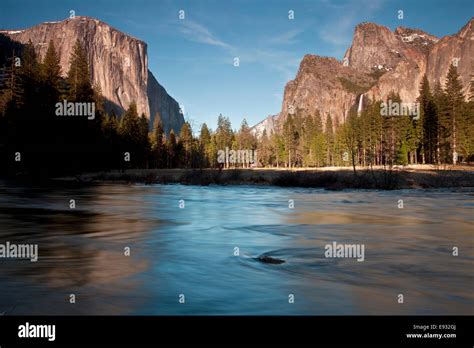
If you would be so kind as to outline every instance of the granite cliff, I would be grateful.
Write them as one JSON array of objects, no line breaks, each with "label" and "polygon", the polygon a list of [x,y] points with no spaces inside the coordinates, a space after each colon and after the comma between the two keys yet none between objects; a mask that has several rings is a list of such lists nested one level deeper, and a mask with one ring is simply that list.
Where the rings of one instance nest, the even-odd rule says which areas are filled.
[{"label": "granite cliff", "polygon": [[148,67],[147,44],[142,41],[120,31],[97,19],[81,16],[77,16],[58,22],[46,22],[27,29],[19,30],[2,30],[0,33],[9,37],[15,41],[25,45],[30,39],[41,59],[45,54],[51,39],[60,55],[60,61],[63,77],[67,74],[70,64],[69,60],[75,43],[78,38],[83,44],[89,57],[92,81],[100,86],[103,94],[106,99],[106,107],[109,111],[113,110],[119,115],[126,109],[132,101],[136,101],[138,113],[145,114],[151,121],[152,126],[155,115],[159,112],[166,130],[174,129],[175,132],[179,132],[184,120],[177,103],[156,80]]},{"label": "granite cliff", "polygon": [[[281,112],[273,120],[272,128],[278,127],[290,113],[298,109],[307,114],[313,114],[317,109],[324,118],[328,113],[340,123],[344,122],[350,107],[363,108],[366,98],[385,99],[391,91],[398,92],[403,102],[415,102],[418,96],[420,83],[425,73],[432,87],[439,81],[443,86],[449,66],[453,61],[457,65],[466,95],[471,77],[474,71],[474,17],[457,33],[440,39],[421,30],[399,27],[393,32],[389,28],[373,23],[362,23],[356,26],[351,47],[346,52],[342,60],[314,55],[305,55],[294,80],[288,82],[285,88]],[[268,124],[266,120],[254,126],[261,134]]]}]

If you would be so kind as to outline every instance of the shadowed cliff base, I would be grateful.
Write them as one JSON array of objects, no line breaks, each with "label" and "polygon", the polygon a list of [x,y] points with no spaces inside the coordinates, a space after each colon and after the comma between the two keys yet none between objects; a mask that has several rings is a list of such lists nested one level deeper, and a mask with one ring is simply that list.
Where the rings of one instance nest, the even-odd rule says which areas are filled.
[{"label": "shadowed cliff base", "polygon": [[73,177],[64,177],[54,179],[62,181],[72,181],[84,183],[105,182],[109,181],[127,183],[205,185],[272,185],[286,187],[305,187],[324,188],[334,190],[349,188],[354,189],[382,189],[386,190],[399,189],[439,188],[460,187],[474,187],[474,166],[459,166],[453,167],[445,166],[417,165],[413,166],[387,168],[379,167],[371,169],[365,168],[359,168],[354,176],[353,168],[343,167],[338,167],[298,169],[280,169],[276,168],[264,169],[134,169],[122,171],[114,171],[87,173]]}]

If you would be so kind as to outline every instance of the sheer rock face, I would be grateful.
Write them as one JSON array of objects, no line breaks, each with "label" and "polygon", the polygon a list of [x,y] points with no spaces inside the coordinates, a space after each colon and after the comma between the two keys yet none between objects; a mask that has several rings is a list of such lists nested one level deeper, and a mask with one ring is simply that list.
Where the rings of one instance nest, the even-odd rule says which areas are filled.
[{"label": "sheer rock face", "polygon": [[442,85],[444,85],[449,67],[452,61],[456,60],[458,64],[457,68],[461,78],[465,95],[469,88],[469,83],[474,72],[474,17],[456,34],[444,37],[437,42],[431,49],[428,56],[426,74],[431,85],[439,80]]},{"label": "sheer rock face", "polygon": [[343,66],[340,62],[333,58],[322,57],[313,55],[306,55],[301,63],[296,78],[288,83],[285,88],[281,116],[285,119],[286,115],[297,112],[301,112],[307,115],[314,115],[318,110],[324,121],[328,113],[337,122],[344,122],[350,107],[355,103],[358,96],[362,91],[367,89],[376,81],[368,73],[356,70],[351,67]]},{"label": "sheer rock face", "polygon": [[132,101],[136,101],[138,113],[153,117],[156,110],[166,110],[166,116],[163,122],[168,129],[176,127],[175,131],[179,133],[180,127],[184,122],[176,101],[158,84],[160,88],[156,88],[157,81],[153,78],[152,86],[149,86],[149,75],[148,66],[147,47],[146,43],[131,36],[118,31],[102,21],[88,17],[77,16],[72,19],[68,19],[58,22],[46,22],[24,30],[4,31],[0,32],[25,45],[30,39],[42,60],[46,52],[51,39],[60,55],[61,73],[65,77],[70,67],[70,59],[75,42],[78,38],[86,49],[89,59],[92,81],[98,83],[107,102],[107,110],[113,110],[119,115],[129,106]]},{"label": "sheer rock face", "polygon": [[148,78],[147,93],[149,97],[149,107],[151,116],[150,123],[152,126],[158,111],[160,114],[164,129],[168,135],[172,128],[176,134],[179,134],[181,128],[184,123],[184,119],[181,113],[179,104],[167,94],[166,90],[161,86],[150,71],[148,71]]},{"label": "sheer rock face", "polygon": [[369,91],[368,97],[384,100],[391,91],[397,91],[404,102],[415,102],[423,75],[426,70],[426,62],[430,49],[438,42],[437,38],[420,30],[399,27],[393,32],[388,28],[371,23],[359,24],[355,29],[353,42],[345,56],[349,60],[349,65],[359,70],[373,73],[375,75],[381,75],[378,81]]},{"label": "sheer rock face", "polygon": [[471,19],[457,34],[443,37],[439,39],[420,30],[409,29],[398,27],[393,34],[399,43],[392,47],[387,47],[383,49],[397,50],[401,56],[398,62],[393,66],[393,60],[381,60],[379,65],[391,64],[387,72],[381,76],[376,85],[369,90],[369,95],[377,99],[385,99],[392,90],[398,92],[404,102],[415,102],[419,94],[419,87],[424,74],[426,74],[432,89],[437,81],[444,85],[449,67],[453,61],[457,66],[466,95],[469,87],[470,76],[473,72],[474,40],[474,34],[473,27],[474,19]]},{"label": "sheer rock face", "polygon": [[351,47],[347,50],[342,61],[307,54],[303,59],[295,79],[286,84],[281,114],[275,121],[281,124],[289,113],[290,107],[303,109],[306,113],[313,114],[315,110],[319,110],[324,119],[329,112],[338,122],[344,122],[348,110],[352,107],[358,108],[361,93],[366,101],[368,98],[385,99],[391,91],[398,92],[403,102],[416,102],[419,92],[420,83],[425,72],[432,88],[438,80],[443,85],[450,65],[454,59],[459,58],[457,62],[465,94],[467,94],[470,78],[474,71],[474,19],[471,19],[457,34],[444,37],[440,39],[421,30],[399,27],[393,32],[388,28],[372,23],[363,23],[356,26]]}]

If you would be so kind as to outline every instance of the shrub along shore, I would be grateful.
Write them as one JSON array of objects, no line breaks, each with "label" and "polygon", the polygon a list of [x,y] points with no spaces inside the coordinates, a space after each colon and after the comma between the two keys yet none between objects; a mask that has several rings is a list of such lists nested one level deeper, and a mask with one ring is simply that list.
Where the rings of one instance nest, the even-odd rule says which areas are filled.
[{"label": "shrub along shore", "polygon": [[443,188],[462,187],[474,187],[474,167],[465,166],[447,167],[439,167],[427,165],[387,168],[382,167],[366,168],[357,168],[356,172],[347,167],[338,167],[311,169],[280,169],[276,168],[266,169],[144,169],[114,170],[110,171],[86,173],[74,176],[57,178],[53,180],[82,183],[102,183],[109,182],[118,183],[171,184],[202,185],[270,185],[286,187],[302,187],[321,188],[337,190],[342,189],[382,189],[386,190],[397,189]]}]

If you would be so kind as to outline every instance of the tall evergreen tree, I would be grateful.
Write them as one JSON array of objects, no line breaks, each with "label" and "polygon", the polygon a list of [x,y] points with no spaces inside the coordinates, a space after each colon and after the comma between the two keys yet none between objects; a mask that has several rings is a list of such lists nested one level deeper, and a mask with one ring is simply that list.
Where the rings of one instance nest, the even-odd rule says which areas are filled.
[{"label": "tall evergreen tree", "polygon": [[458,137],[460,134],[460,129],[464,126],[463,111],[464,96],[462,92],[463,87],[456,67],[451,63],[447,76],[447,79],[445,88],[447,113],[445,120],[444,118],[445,127],[448,131],[448,135],[450,144],[452,163],[456,164],[458,160],[457,146],[459,141]]},{"label": "tall evergreen tree", "polygon": [[[221,114],[218,117],[216,133],[216,141],[217,151],[221,150],[225,151],[226,147],[232,148],[234,135],[231,127],[231,123],[228,117],[226,117]],[[225,167],[228,168],[228,163],[225,163]],[[211,156],[217,156],[217,152]]]},{"label": "tall evergreen tree", "polygon": [[18,66],[17,63],[20,58],[17,52],[14,49],[11,56],[7,58],[6,65],[2,70],[3,83],[2,84],[2,103],[4,107],[5,112],[9,115],[15,114],[17,110],[22,107],[23,96],[23,90],[21,81],[20,76],[20,72],[21,66]]},{"label": "tall evergreen tree", "polygon": [[279,166],[285,164],[285,144],[284,139],[282,135],[278,133],[275,133],[272,137],[272,151],[275,155],[275,163],[277,168],[281,167]]},{"label": "tall evergreen tree", "polygon": [[315,154],[313,146],[313,138],[316,131],[315,127],[314,118],[310,115],[306,115],[304,118],[303,123],[300,145],[303,156],[303,166],[315,166]]},{"label": "tall evergreen tree", "polygon": [[436,161],[438,164],[443,163],[448,163],[450,160],[450,155],[449,150],[450,146],[448,141],[449,133],[447,111],[447,104],[446,95],[439,81],[435,85],[433,93],[433,97],[436,109],[436,113],[438,121],[437,148],[436,149],[437,152],[436,157]]},{"label": "tall evergreen tree", "polygon": [[54,44],[52,40],[50,40],[47,51],[43,60],[41,68],[41,73],[42,77],[46,84],[52,87],[59,92],[61,80],[61,74],[60,57],[58,53],[55,48]]},{"label": "tall evergreen tree", "polygon": [[420,88],[420,93],[417,101],[420,103],[420,115],[419,120],[415,120],[416,124],[417,137],[417,141],[421,146],[420,150],[424,160],[423,161],[431,164],[436,163],[437,154],[438,130],[438,121],[434,99],[430,89],[429,82],[425,73]]},{"label": "tall evergreen tree", "polygon": [[314,152],[315,164],[317,167],[326,165],[326,147],[327,149],[326,141],[323,129],[323,123],[319,111],[316,111],[314,118],[314,133],[312,143],[312,147]]},{"label": "tall evergreen tree", "polygon": [[343,126],[343,138],[346,148],[348,152],[348,156],[352,165],[353,169],[354,176],[356,176],[356,169],[358,149],[357,148],[357,141],[358,135],[357,137],[358,122],[357,113],[355,109],[351,109],[347,118]]},{"label": "tall evergreen tree", "polygon": [[176,166],[177,162],[177,146],[176,137],[173,129],[171,129],[167,143],[167,152],[168,168],[172,168]]},{"label": "tall evergreen tree", "polygon": [[192,163],[191,164],[191,159],[193,148],[193,142],[194,142],[191,125],[186,121],[183,125],[180,132],[179,137],[179,146],[182,150],[180,158],[181,162],[184,167],[191,167]]},{"label": "tall evergreen tree", "polygon": [[287,164],[290,169],[296,161],[296,150],[298,142],[298,135],[295,124],[293,116],[290,114],[288,114],[285,121],[283,125],[283,135]]},{"label": "tall evergreen tree", "polygon": [[130,153],[131,161],[132,166],[137,166],[140,162],[142,158],[140,148],[142,135],[142,131],[138,114],[137,109],[136,103],[132,102],[129,107],[124,113],[121,119],[119,127],[119,132],[121,144],[121,152],[126,154],[126,152]]},{"label": "tall evergreen tree", "polygon": [[94,94],[91,82],[90,71],[86,50],[78,39],[74,45],[72,55],[70,59],[70,68],[68,73],[67,80],[69,90],[68,101],[89,102],[93,101],[93,96]]},{"label": "tall evergreen tree", "polygon": [[155,115],[153,128],[152,147],[152,156],[154,160],[154,166],[161,168],[165,166],[167,162],[166,161],[166,153],[167,155],[166,146],[166,142],[164,130],[160,114],[157,112]]},{"label": "tall evergreen tree", "polygon": [[333,124],[331,115],[328,113],[326,120],[325,131],[325,138],[327,149],[327,154],[326,161],[327,165],[331,166],[335,164],[333,159],[335,147],[334,149],[335,142]]},{"label": "tall evergreen tree", "polygon": [[[251,128],[249,127],[247,122],[245,118],[243,120],[240,128],[236,135],[237,150],[254,150],[256,147],[256,140],[254,136],[251,131]],[[245,167],[249,164],[247,163],[243,163],[242,166]]]},{"label": "tall evergreen tree", "polygon": [[273,134],[268,135],[265,128],[258,143],[258,156],[257,160],[259,165],[266,166],[268,167],[273,165],[275,161],[275,155],[273,146],[272,142],[272,138]]},{"label": "tall evergreen tree", "polygon": [[213,156],[210,154],[211,136],[210,131],[206,123],[203,123],[201,127],[199,139],[199,143],[201,151],[201,166],[207,167],[211,165],[210,161],[210,157]]},{"label": "tall evergreen tree", "polygon": [[140,165],[143,167],[148,168],[149,164],[148,161],[148,157],[150,150],[150,140],[148,135],[149,131],[149,121],[143,112],[139,119],[139,144],[138,142],[139,151],[141,155],[140,160]]}]

